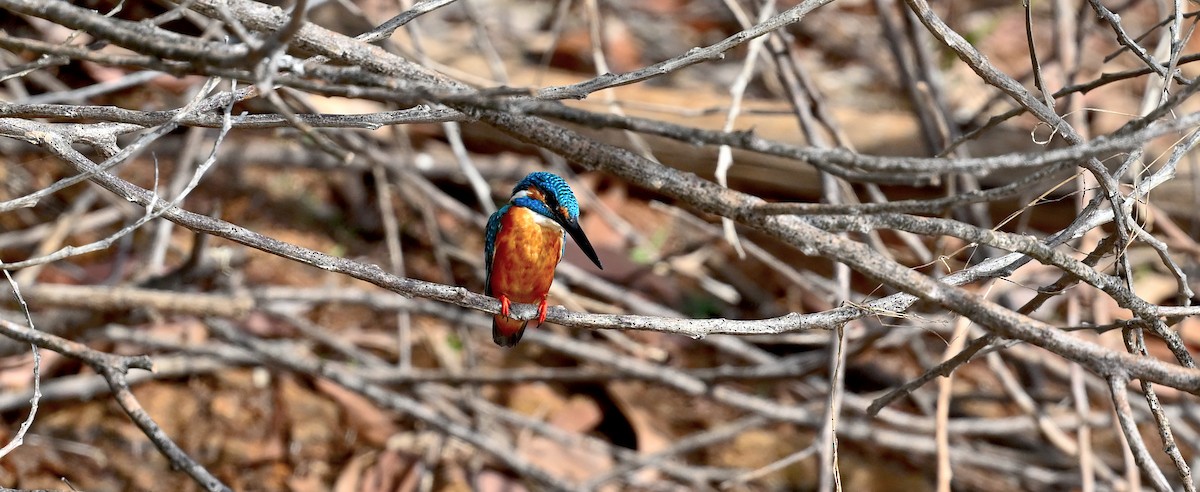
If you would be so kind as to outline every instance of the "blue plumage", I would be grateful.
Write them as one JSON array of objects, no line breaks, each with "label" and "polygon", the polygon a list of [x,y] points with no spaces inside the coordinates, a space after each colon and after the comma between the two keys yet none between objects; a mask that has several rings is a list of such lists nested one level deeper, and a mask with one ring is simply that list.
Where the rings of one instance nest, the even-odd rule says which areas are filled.
[{"label": "blue plumage", "polygon": [[490,217],[486,227],[485,238],[485,265],[486,271],[485,288],[484,293],[489,296],[493,295],[491,285],[491,276],[493,269],[492,265],[496,240],[501,228],[501,219],[508,211],[511,206],[510,204],[506,204],[493,213]]},{"label": "blue plumage", "polygon": [[512,194],[517,195],[520,191],[532,188],[542,190],[546,195],[546,201],[542,202],[535,200],[521,200],[521,205],[550,218],[555,218],[548,206],[558,205],[565,208],[567,218],[577,220],[579,215],[579,207],[573,192],[565,180],[553,173],[540,171],[529,174],[514,187]]}]

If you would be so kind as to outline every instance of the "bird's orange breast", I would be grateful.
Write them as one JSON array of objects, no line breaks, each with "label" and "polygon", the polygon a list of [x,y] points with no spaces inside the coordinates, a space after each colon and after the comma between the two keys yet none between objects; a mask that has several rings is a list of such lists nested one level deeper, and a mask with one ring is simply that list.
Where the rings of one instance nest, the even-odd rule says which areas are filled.
[{"label": "bird's orange breast", "polygon": [[505,295],[513,302],[526,303],[538,303],[546,296],[553,281],[555,269],[561,257],[563,245],[563,232],[561,228],[539,224],[535,219],[535,213],[522,207],[512,207],[501,219],[501,227],[495,241],[490,287],[493,295]]}]

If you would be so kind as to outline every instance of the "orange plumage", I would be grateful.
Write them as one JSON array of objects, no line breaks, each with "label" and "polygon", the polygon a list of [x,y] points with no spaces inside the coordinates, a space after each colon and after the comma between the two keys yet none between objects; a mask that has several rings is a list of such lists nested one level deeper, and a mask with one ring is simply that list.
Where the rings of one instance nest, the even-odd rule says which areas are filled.
[{"label": "orange plumage", "polygon": [[[509,302],[526,303],[544,303],[553,280],[556,267],[561,258],[563,246],[563,228],[555,226],[539,224],[535,219],[535,213],[523,207],[510,207],[502,217],[500,231],[496,236],[489,285],[491,295],[506,298]],[[515,344],[528,323],[497,314],[494,318],[496,329],[501,336]]]}]

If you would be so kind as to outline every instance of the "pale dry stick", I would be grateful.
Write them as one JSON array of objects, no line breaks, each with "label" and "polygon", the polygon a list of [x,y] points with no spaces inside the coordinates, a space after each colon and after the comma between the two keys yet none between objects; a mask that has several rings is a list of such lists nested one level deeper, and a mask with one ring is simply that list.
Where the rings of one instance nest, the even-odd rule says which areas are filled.
[{"label": "pale dry stick", "polygon": [[[609,74],[609,68],[605,54],[601,22],[602,22],[598,0],[582,0],[587,14],[587,21],[592,59],[598,76],[603,76]],[[626,130],[622,132],[632,148],[640,155],[653,162],[659,162],[652,148],[641,134]],[[624,117],[625,113],[616,99],[615,91],[607,90],[601,92],[601,96],[608,112],[619,117]],[[548,152],[541,150],[544,154]]]},{"label": "pale dry stick", "polygon": [[[82,215],[95,203],[97,196],[95,189],[89,188],[76,197],[72,199],[69,207],[58,219],[49,233],[43,237],[31,254],[31,258],[49,254],[59,248],[74,231],[74,226]],[[21,284],[33,285],[35,281],[45,264],[40,264],[24,268],[16,274],[16,281]]]},{"label": "pale dry stick", "polygon": [[429,229],[430,243],[434,245],[433,250],[434,259],[445,279],[453,279],[449,259],[444,246],[446,242],[440,226],[436,219],[435,211],[449,212],[465,222],[474,223],[482,230],[485,223],[478,213],[454,199],[417,172],[419,156],[413,156],[416,152],[407,131],[403,127],[392,133],[395,141],[408,157],[398,161],[353,134],[342,135],[350,142],[352,147],[374,163],[392,171],[402,178],[397,184],[401,192],[400,196],[405,199],[410,207],[420,211],[423,221]]},{"label": "pale dry stick", "polygon": [[[848,355],[847,339],[846,329],[857,325],[857,322],[851,322],[846,325],[837,328],[829,341],[830,357],[829,393],[818,441],[820,445],[819,452],[821,456],[820,474],[818,484],[819,490],[840,492],[843,488],[838,453],[838,436],[837,431],[842,409],[845,392],[845,378]],[[849,276],[845,274],[843,286],[843,294],[848,294],[848,286]]]},{"label": "pale dry stick", "polygon": [[[1151,114],[1157,109],[1163,109],[1169,101],[1171,86],[1171,78],[1168,74],[1173,73],[1174,66],[1169,66],[1156,77],[1150,76],[1146,77],[1139,106],[1136,114],[1141,115]],[[1123,45],[1128,40],[1131,50],[1136,53],[1140,50],[1144,53],[1143,49],[1130,39],[1116,15],[1110,12],[1097,12],[1109,23]],[[1146,54],[1152,57],[1170,57],[1174,49],[1171,39],[1175,33],[1173,24],[1170,29],[1158,38],[1158,42],[1153,55]],[[1148,171],[1148,165],[1140,158],[1129,161],[1128,172],[1135,187],[1141,178],[1142,173]],[[1125,269],[1125,275],[1132,275],[1131,267],[1126,261],[1119,266]],[[1164,1],[1154,2],[1158,8],[1165,10]],[[1089,2],[1096,11],[1099,2]],[[1152,59],[1146,62],[1153,64]],[[1168,118],[1164,113],[1159,114]]]},{"label": "pale dry stick", "polygon": [[1115,412],[1123,435],[1126,441],[1126,449],[1130,450],[1137,465],[1136,469],[1141,469],[1150,478],[1152,487],[1159,492],[1170,492],[1172,488],[1165,476],[1149,452],[1141,436],[1128,399],[1127,390],[1129,379],[1120,375],[1112,375],[1107,378]]},{"label": "pale dry stick", "polygon": [[[372,167],[372,173],[374,177],[377,197],[377,203],[381,216],[384,229],[385,239],[391,270],[397,275],[406,276],[406,264],[401,242],[400,228],[394,212],[396,207],[393,202],[392,187],[384,167],[378,164]],[[398,366],[404,370],[412,367],[412,325],[411,314],[405,310],[396,311]]]},{"label": "pale dry stick", "polygon": [[[1196,488],[1193,482],[1189,465],[1182,456],[1173,434],[1169,418],[1165,415],[1162,404],[1150,382],[1140,381],[1140,385],[1149,410],[1156,424],[1163,447],[1163,451],[1170,457],[1175,466],[1184,489],[1189,492],[1195,492]],[[1145,357],[1149,357],[1146,347],[1143,330],[1139,327],[1125,328],[1123,335],[1123,340],[1130,353]]]},{"label": "pale dry stick", "polygon": [[[23,444],[26,434],[33,423],[38,410],[42,395],[41,386],[41,355],[37,344],[30,343],[33,355],[32,376],[32,394],[29,399],[30,409],[28,417],[22,422],[10,441],[0,449],[0,458],[2,458]],[[0,267],[12,290],[15,299],[19,305],[30,330],[36,329],[29,307],[22,295],[18,283],[5,267],[4,263],[0,262]]]},{"label": "pale dry stick", "polygon": [[[905,233],[898,233],[898,237],[908,249],[910,253],[916,255],[918,263],[931,263],[934,259],[934,255],[927,245],[916,235]],[[890,201],[877,184],[868,183],[863,186],[871,202],[870,204],[849,204],[843,206],[850,207],[864,207],[876,204],[882,210],[899,204],[895,201]],[[978,197],[996,193],[998,188],[983,190],[978,188],[956,196],[965,198],[972,195]],[[1022,182],[1028,183],[1040,179],[1035,176],[1044,175],[1040,170],[1010,184]],[[882,239],[878,239],[878,233],[871,235],[873,242],[883,245]],[[959,203],[967,203],[967,200],[960,200]],[[943,198],[953,200],[955,196]],[[1013,190],[1021,189],[1014,186]]]},{"label": "pale dry stick", "polygon": [[[914,81],[911,90],[911,103],[924,115],[921,120],[925,136],[930,145],[929,153],[932,154],[948,145],[950,135],[953,131],[949,122],[953,120],[942,83],[941,70],[937,62],[938,54],[934,52],[935,43],[919,27],[919,23],[915,13],[910,9],[901,9],[901,18],[905,34],[905,41],[910,49]],[[981,214],[972,210],[978,220]],[[966,155],[959,150],[954,150],[961,155]],[[961,179],[967,176],[956,176]]]},{"label": "pale dry stick", "polygon": [[1153,235],[1140,224],[1134,224],[1134,231],[1137,237],[1152,248],[1158,255],[1164,267],[1176,281],[1177,289],[1175,298],[1176,302],[1186,305],[1196,295],[1189,284],[1187,276],[1183,269],[1170,255],[1168,245]]},{"label": "pale dry stick", "polygon": [[[558,268],[558,273],[572,284],[584,288],[601,299],[617,302],[633,313],[670,319],[678,319],[683,317],[681,313],[626,290],[622,290],[620,286],[598,277],[581,268],[569,263],[561,263]],[[332,301],[365,303],[377,309],[410,310],[417,314],[445,315],[444,311],[418,304],[411,300],[386,293],[370,294],[366,292],[342,289],[334,293],[268,289],[254,295],[261,302],[284,302],[290,299],[312,302],[328,299]],[[708,336],[703,338],[704,342],[744,360],[759,364],[774,362],[775,358],[761,349],[748,344],[736,337],[724,336]],[[477,259],[473,253],[471,259]]]},{"label": "pale dry stick", "polygon": [[1024,23],[1026,39],[1026,44],[1029,49],[1030,61],[1031,62],[1034,85],[1042,99],[1042,102],[1046,107],[1053,108],[1055,103],[1042,73],[1041,61],[1038,56],[1033,31],[1033,19],[1032,6],[1030,1],[1027,0],[1022,2],[1024,11]]},{"label": "pale dry stick", "polygon": [[[1173,74],[1177,71],[1179,57],[1182,51],[1184,41],[1180,32],[1182,25],[1183,4],[1182,0],[1174,0],[1172,4],[1173,8],[1168,15],[1169,20],[1167,32],[1159,38],[1158,48],[1156,52],[1160,54],[1165,50],[1167,61],[1165,68],[1166,73]],[[1148,84],[1148,86],[1158,86],[1159,91],[1156,97],[1159,102],[1165,101],[1170,96],[1172,79],[1165,77],[1159,77],[1156,84]],[[1165,2],[1159,2],[1160,8],[1166,8]]]},{"label": "pale dry stick", "polygon": [[1053,446],[1068,456],[1076,456],[1079,452],[1078,445],[1039,408],[1037,403],[1028,393],[1017,378],[1007,366],[999,352],[993,352],[986,355],[988,365],[992,372],[1000,382],[1004,390],[1023,412],[1027,414],[1036,422],[1038,430]]},{"label": "pale dry stick", "polygon": [[[191,163],[196,161],[206,130],[194,127],[188,129],[184,138],[184,145],[182,151],[175,160],[175,170],[170,182],[167,186],[167,195],[175,195],[182,191],[188,176],[188,167]],[[154,230],[149,253],[144,273],[148,275],[158,275],[166,271],[165,261],[167,252],[170,246],[171,233],[174,226],[170,221],[161,221]]]},{"label": "pale dry stick", "polygon": [[[717,434],[713,434],[707,433],[697,434],[694,439],[687,439],[681,440],[670,449],[645,459],[639,458],[634,466],[638,468],[650,466],[661,466],[670,473],[671,468],[666,466],[666,463],[662,463],[661,458],[682,452],[684,447],[689,448],[715,438],[723,440],[733,436],[726,436],[727,432],[731,428],[725,428]],[[541,336],[539,331],[529,335],[535,337],[531,340],[538,340]],[[660,378],[657,376],[652,376],[653,372],[642,372],[657,380]],[[752,418],[749,420],[754,420],[759,418]]]},{"label": "pale dry stick", "polygon": [[[947,422],[947,431],[952,438],[961,439],[980,437],[985,438],[1011,436],[1015,434],[1023,435],[1038,432],[1038,425],[1027,417],[1018,415],[1005,417],[958,417]],[[866,411],[871,401],[867,396],[853,393],[846,393],[846,407],[852,414],[870,418],[868,420],[886,424],[890,428],[927,436],[935,433],[938,425],[934,416],[919,415],[891,409],[884,409],[875,416],[869,416]],[[1107,413],[1096,412],[1083,418],[1073,414],[1062,414],[1051,417],[1052,422],[1059,428],[1073,430],[1082,425],[1097,426],[1109,421]],[[1028,364],[1035,361],[1023,360]],[[1104,386],[1101,381],[1097,386]]]},{"label": "pale dry stick", "polygon": [[29,288],[26,296],[38,304],[53,307],[81,308],[99,312],[130,310],[143,308],[160,312],[202,316],[207,315],[235,318],[240,318],[250,313],[255,306],[255,300],[249,296],[167,291],[126,286],[110,286],[47,284],[43,283]]},{"label": "pale dry stick", "polygon": [[[138,228],[159,216],[155,210],[159,194],[153,193],[146,212],[141,218],[102,240],[80,247],[66,246],[53,253],[39,255],[21,262],[11,263],[10,267],[34,266],[93,251],[105,249],[114,242],[126,236]],[[185,197],[197,187],[201,178],[216,161],[217,150],[230,130],[230,112],[233,106],[231,101],[224,109],[224,123],[216,138],[213,149],[207,159],[198,165],[190,180],[169,204],[159,210],[164,211],[182,202]],[[195,110],[204,95],[211,91],[218,83],[219,79],[209,79],[180,114],[182,115]],[[105,162],[113,161],[114,165],[121,161],[114,161],[122,156],[133,157],[126,151],[143,141],[147,145],[151,140],[139,139],[139,141],[111,155]],[[99,139],[100,145],[115,145],[115,136]],[[86,172],[82,172],[75,177],[83,177],[92,172],[101,172],[94,167]],[[173,121],[159,128],[174,128],[178,124]],[[30,137],[29,133],[38,129],[25,129],[24,137]],[[15,129],[21,129],[23,125],[15,124]],[[231,86],[231,93],[236,93],[236,88]],[[162,134],[157,131],[150,134]],[[67,182],[62,179],[59,184]]]},{"label": "pale dry stick", "polygon": [[[1085,94],[1100,87],[1114,83],[1150,74],[1154,72],[1151,68],[1143,67],[1122,71],[1105,73],[1091,81],[1072,84],[1064,87],[1052,95],[1057,98],[1078,94]],[[1026,112],[1026,107],[1017,107],[1006,112],[992,116],[983,124],[959,137],[942,153],[943,155],[965,142],[976,138],[984,132],[995,128],[1004,122]],[[978,111],[968,121],[977,121],[980,115],[989,108],[993,101],[1001,99],[1002,95],[998,94]],[[1180,63],[1190,63],[1200,60],[1200,54],[1191,54],[1181,57]],[[1079,107],[1073,107],[1067,117],[1069,121],[1084,108]],[[1075,22],[1076,20],[1073,16],[1070,21]]]},{"label": "pale dry stick", "polygon": [[442,124],[443,131],[446,136],[463,176],[467,181],[478,200],[482,209],[486,215],[490,215],[496,211],[496,206],[491,194],[491,190],[471,158],[464,142],[460,125],[455,122],[446,122]]},{"label": "pale dry stick", "polygon": [[[1076,439],[1081,487],[1081,492],[1095,492],[1095,456],[1092,448],[1091,427],[1085,423],[1076,430]],[[1069,381],[1074,410],[1081,419],[1090,413],[1090,406],[1082,368],[1074,363],[1070,369]],[[1066,317],[1066,322],[1071,325],[1080,323],[1082,309],[1079,292],[1067,298]]]},{"label": "pale dry stick", "polygon": [[1200,259],[1200,243],[1191,234],[1184,230],[1165,210],[1153,204],[1139,202],[1138,215],[1145,215],[1153,217],[1154,230],[1164,236],[1167,248],[1191,255],[1193,259]]},{"label": "pale dry stick", "polygon": [[144,85],[160,77],[169,75],[155,70],[145,70],[125,75],[118,79],[111,81],[94,84],[85,87],[63,92],[50,92],[33,96],[17,101],[17,103],[34,105],[70,103],[75,104],[83,104],[95,97]]},{"label": "pale dry stick", "polygon": [[[781,81],[806,140],[815,148],[828,147],[822,132],[818,127],[818,123],[833,140],[836,147],[855,151],[854,147],[831,114],[827,111],[819,90],[812,78],[806,75],[803,65],[795,47],[796,43],[786,30],[778,30],[768,36],[769,50],[775,62],[777,76]],[[821,172],[822,192],[827,206],[840,206],[842,201],[859,202],[854,190],[847,182],[835,179],[827,173]],[[912,234],[898,233],[900,240],[919,256],[933,258],[924,244]],[[873,231],[865,236],[876,250],[890,257],[890,250],[877,232]],[[888,200],[874,183],[866,183],[864,188],[873,201],[882,203]],[[848,270],[845,266],[835,265],[835,279],[844,286],[847,282]],[[744,15],[737,15],[743,27],[750,27]],[[739,9],[736,3],[726,1],[727,5],[737,13]],[[839,295],[834,299],[845,300],[849,296]]]},{"label": "pale dry stick", "polygon": [[[1150,234],[1142,227],[1135,222],[1135,234],[1157,252],[1164,265],[1176,279],[1179,292],[1177,297],[1182,303],[1194,296],[1183,271],[1170,255],[1165,244]],[[1154,173],[1170,179],[1175,178],[1179,162],[1200,142],[1200,131],[1192,131],[1180,142],[1173,146],[1171,155],[1163,165]],[[1140,204],[1140,201],[1135,201],[1134,204]]]},{"label": "pale dry stick", "polygon": [[[507,385],[536,382],[553,383],[575,383],[625,381],[656,381],[656,377],[643,373],[614,372],[603,368],[545,368],[513,369],[500,372],[485,368],[466,371],[407,370],[362,368],[355,371],[368,381],[393,385],[408,385],[426,383],[437,383],[454,386]],[[769,365],[703,368],[683,371],[685,375],[711,384],[740,381],[773,381],[794,379],[811,374],[822,365],[813,357],[782,358],[777,364]],[[469,322],[474,326],[486,327],[486,318]],[[1005,432],[1010,430],[1007,426]]]},{"label": "pale dry stick", "polygon": [[[934,153],[938,147],[933,131],[935,126],[924,104],[919,104],[922,99],[918,91],[917,69],[912,66],[912,62],[903,49],[906,46],[913,48],[917,45],[904,38],[892,18],[894,10],[892,0],[873,0],[883,36],[888,42],[884,43],[891,55],[889,59],[896,63],[896,69],[901,85],[906,92],[910,104],[918,120],[923,142],[930,153]],[[900,16],[904,15],[902,10]]]},{"label": "pale dry stick", "polygon": [[[747,53],[740,70],[729,90],[731,98],[731,103],[722,128],[723,132],[731,132],[739,115],[745,92],[754,74],[759,57],[759,53],[769,36],[764,36],[753,39],[749,44]],[[732,149],[727,145],[723,145],[718,148],[718,155],[715,174],[717,184],[728,188],[728,173],[733,164]],[[734,249],[739,259],[745,259],[746,253],[736,230],[734,221],[727,217],[722,217],[721,221],[725,239]],[[768,0],[760,6],[758,22],[763,23],[775,10],[775,0]]]},{"label": "pale dry stick", "polygon": [[[950,373],[939,381],[937,394],[935,438],[937,445],[937,492],[950,492],[953,473],[951,462],[948,426],[951,400],[953,391],[953,380],[954,374]],[[955,320],[953,335],[943,354],[943,360],[949,360],[954,354],[961,352],[972,325],[969,319],[959,317]]]},{"label": "pale dry stick", "polygon": [[[1083,99],[1076,92],[1064,90],[1072,86],[1080,68],[1079,54],[1083,52],[1083,35],[1087,31],[1067,0],[1053,0],[1052,12],[1055,22],[1059,60],[1063,70],[1063,89],[1058,93],[1065,101],[1066,120],[1086,138],[1090,135],[1089,121],[1083,110]],[[1102,471],[1108,471],[1104,462],[1096,459],[1093,447],[1091,426],[1080,425],[1076,432],[1081,492],[1094,492],[1096,488],[1097,463]],[[1069,378],[1074,410],[1081,417],[1090,412],[1085,374],[1079,365],[1071,364]],[[1081,172],[1077,178],[1077,189],[1086,191],[1079,195],[1076,204],[1077,213],[1082,213],[1088,203],[1094,198],[1094,176]],[[1067,325],[1077,325],[1081,320],[1081,297],[1087,294],[1077,291],[1067,297]],[[1099,233],[1093,232],[1082,236],[1080,247],[1093,250],[1090,259],[1099,246],[1094,239]],[[1112,243],[1111,237],[1102,240],[1101,245],[1105,241]],[[1074,42],[1079,35],[1078,44]]]},{"label": "pale dry stick", "polygon": [[[0,250],[11,248],[20,248],[36,244],[58,227],[57,223],[40,223],[24,229],[0,233]],[[106,227],[121,220],[126,214],[117,206],[111,206],[82,214],[73,221],[75,233],[82,234]]]},{"label": "pale dry stick", "polygon": [[1112,424],[1112,429],[1118,438],[1119,446],[1122,455],[1125,473],[1124,478],[1124,482],[1127,488],[1124,490],[1142,490],[1141,470],[1128,439],[1123,431],[1122,422],[1118,416],[1114,405]]},{"label": "pale dry stick", "polygon": [[[22,261],[5,264],[7,268],[18,269],[55,262],[67,258],[104,250],[158,216],[154,215],[143,215],[142,217],[119,230],[100,240],[81,246],[65,246],[52,253],[31,258]],[[0,122],[0,128],[4,123]],[[160,207],[160,211],[165,209]]]},{"label": "pale dry stick", "polygon": [[[1163,18],[1156,23],[1142,28],[1141,34],[1131,38],[1134,42],[1139,43],[1143,42],[1159,29],[1170,24],[1173,20],[1173,14]],[[1126,45],[1121,45],[1111,52],[1107,53],[1102,59],[1104,63],[1108,63],[1112,61],[1129,49]],[[1196,12],[1188,12],[1183,15],[1184,18],[1195,18],[1199,14]]]},{"label": "pale dry stick", "polygon": [[[1183,15],[1184,14],[1181,0],[1175,0],[1174,5],[1171,39],[1170,54],[1169,61],[1166,68],[1169,74],[1179,72],[1178,68],[1183,54],[1183,49],[1193,38],[1197,25],[1197,21],[1194,17],[1186,34],[1181,34]],[[1169,95],[1169,91],[1164,91],[1163,100]]]},{"label": "pale dry stick", "polygon": [[[569,263],[560,263],[557,272],[578,288],[584,289],[603,300],[614,302],[625,307],[630,313],[673,318],[684,318],[682,313],[658,303],[648,300],[645,296],[602,278],[592,272]],[[706,344],[740,359],[759,364],[774,362],[774,357],[766,351],[736,337],[717,335],[703,337],[702,341]],[[719,232],[706,231],[715,238],[719,237]],[[683,215],[702,223],[699,219],[679,211]],[[638,353],[647,351],[643,348],[632,351]],[[652,350],[652,354],[661,352]]]},{"label": "pale dry stick", "polygon": [[[999,477],[1009,477],[1014,484],[1040,483],[1047,489],[1053,489],[1053,485],[1062,483],[1056,478],[1063,475],[1043,467],[1043,463],[1014,459],[1013,453],[1002,450],[997,451],[981,445],[951,445],[950,452],[960,466],[975,466],[984,469],[993,480]],[[911,455],[922,455],[931,456],[935,454],[937,446],[933,439],[926,435],[906,433],[871,425],[871,420],[855,420],[847,419],[842,428],[843,438],[867,442],[872,446],[893,450]]]},{"label": "pale dry stick", "polygon": [[483,56],[487,62],[494,79],[498,80],[507,85],[509,81],[509,76],[505,67],[503,58],[492,41],[487,25],[482,19],[482,14],[471,0],[463,0],[461,4],[464,16],[474,29],[475,46],[482,52]]},{"label": "pale dry stick", "polygon": [[735,477],[720,484],[719,489],[726,490],[741,487],[750,482],[784,469],[794,464],[804,460],[816,453],[819,449],[819,443],[814,441],[813,444],[765,466],[746,472]]},{"label": "pale dry stick", "polygon": [[[37,74],[47,76],[35,77],[48,91],[36,97],[51,96],[73,92],[66,84],[47,74]],[[28,65],[37,69],[43,68],[54,65],[62,65],[67,63],[57,63],[64,58],[56,56],[44,56],[37,61]],[[85,34],[86,30],[76,29],[57,44],[64,46],[69,45],[81,35]],[[119,3],[103,15],[110,18],[121,10],[123,4]],[[21,89],[20,100],[25,100],[29,98],[28,90]],[[34,24],[33,26],[44,34],[50,27]],[[27,73],[23,70],[12,75],[23,78]],[[9,78],[5,75],[4,79]]]},{"label": "pale dry stick", "polygon": [[[138,44],[136,51],[166,59],[181,59],[219,66],[232,65],[244,58],[248,50],[246,46],[230,46],[224,43],[200,41],[193,37],[181,35],[175,32],[159,28],[155,25],[111,18],[102,14],[69,4],[63,1],[1,0],[0,6],[6,10],[46,19],[69,28],[87,32],[92,36],[124,46],[131,43]],[[128,30],[137,24],[137,35],[133,35]]]}]

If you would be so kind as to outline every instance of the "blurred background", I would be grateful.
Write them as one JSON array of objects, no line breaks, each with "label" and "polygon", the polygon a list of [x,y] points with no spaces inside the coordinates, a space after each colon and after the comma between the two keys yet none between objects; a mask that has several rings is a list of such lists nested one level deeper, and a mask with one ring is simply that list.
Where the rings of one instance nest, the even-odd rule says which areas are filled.
[{"label": "blurred background", "polygon": [[[1117,421],[1108,382],[1050,351],[998,339],[934,302],[865,310],[843,324],[766,335],[696,337],[653,331],[532,326],[516,349],[498,349],[488,338],[489,315],[407,289],[405,296],[317,265],[318,261],[175,225],[93,182],[56,186],[80,171],[38,142],[34,130],[112,136],[74,139],[75,149],[97,163],[110,159],[114,178],[152,191],[185,209],[285,243],[417,280],[483,292],[483,224],[526,173],[545,169],[566,177],[580,199],[583,227],[606,267],[600,272],[569,243],[549,300],[574,312],[750,320],[857,308],[900,291],[869,272],[852,272],[747,225],[726,224],[695,202],[531,145],[454,110],[475,104],[409,85],[409,74],[337,58],[314,47],[327,35],[359,36],[406,12],[423,12],[374,45],[447,80],[529,105],[524,110],[584,136],[779,205],[773,213],[797,213],[928,277],[942,279],[1008,253],[958,237],[873,228],[847,231],[818,221],[880,213],[914,214],[1044,239],[1068,227],[1099,187],[1073,160],[1023,167],[1028,158],[1072,146],[1066,135],[1022,110],[921,25],[917,2],[838,0],[725,53],[633,83],[554,103],[553,88],[642,69],[719,42],[799,3],[720,0],[439,1],[355,0],[306,2],[306,21],[324,28],[285,35],[250,20],[292,14],[294,3],[237,1],[225,12],[205,2],[47,2],[41,6],[6,0],[0,14],[0,201],[0,254],[40,330],[109,354],[151,356],[155,371],[130,370],[132,393],[163,432],[201,466],[234,490],[1033,490],[1132,490],[1164,483],[1136,463]],[[1058,1],[937,3],[932,11],[987,57],[983,62],[1054,108],[1085,140],[1128,136],[1149,112],[1162,123],[1191,114],[1195,50],[1193,4]],[[40,407],[22,445],[0,460],[0,486],[90,490],[202,489],[148,439],[91,364],[42,349]],[[1189,126],[1086,155],[1100,157],[1129,195],[1153,178],[1128,215],[1149,237],[1103,252],[1088,266],[1120,277],[1149,304],[1182,307],[1168,322],[1184,348],[1193,349],[1200,325],[1187,309],[1200,255],[1197,175]],[[1034,261],[963,285],[967,290],[1021,313],[1116,352],[1127,352],[1121,333],[1137,316],[1104,291],[1060,279],[1063,269]],[[1181,487],[1200,438],[1194,395],[1159,385],[1156,398],[1165,410],[1150,412],[1143,386],[1128,385],[1131,411],[1169,488]],[[34,361],[27,343],[0,339],[0,403],[8,441],[29,415]],[[156,36],[171,46],[282,43],[275,54],[223,64],[149,46]],[[970,345],[980,352],[945,378],[912,387],[876,413],[867,407]],[[1114,232],[1111,224],[1097,222],[1058,250],[1081,260]],[[27,325],[16,294],[5,284],[0,319]],[[1153,417],[1169,416],[1175,449],[1165,453]],[[1146,336],[1147,356],[1174,363],[1167,342]],[[370,86],[356,69],[395,82]],[[845,150],[827,162],[806,152]],[[222,95],[239,94],[224,118]],[[1180,70],[1167,82],[1151,68]],[[167,126],[190,103],[202,107]],[[970,159],[1000,155],[1008,165]]]}]

